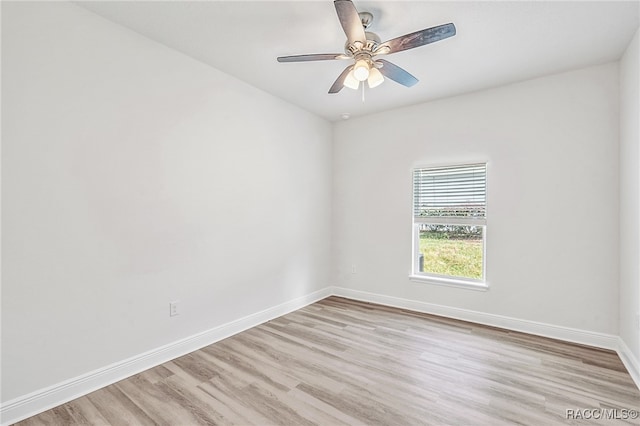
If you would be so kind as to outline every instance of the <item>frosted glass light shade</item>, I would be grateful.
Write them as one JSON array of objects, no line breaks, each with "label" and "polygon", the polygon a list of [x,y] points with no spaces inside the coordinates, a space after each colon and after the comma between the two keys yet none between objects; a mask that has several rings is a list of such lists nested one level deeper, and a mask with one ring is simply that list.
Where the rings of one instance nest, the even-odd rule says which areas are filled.
[{"label": "frosted glass light shade", "polygon": [[350,71],[345,79],[344,83],[343,83],[345,87],[356,90],[358,89],[360,82],[360,81],[356,79],[354,75],[354,70]]},{"label": "frosted glass light shade", "polygon": [[384,81],[384,77],[383,76],[377,68],[374,67],[370,69],[368,80],[368,84],[370,88],[374,88],[380,85]]},{"label": "frosted glass light shade", "polygon": [[369,65],[366,61],[361,59],[357,61],[354,67],[353,73],[355,78],[359,81],[366,81],[369,76],[370,72]]}]

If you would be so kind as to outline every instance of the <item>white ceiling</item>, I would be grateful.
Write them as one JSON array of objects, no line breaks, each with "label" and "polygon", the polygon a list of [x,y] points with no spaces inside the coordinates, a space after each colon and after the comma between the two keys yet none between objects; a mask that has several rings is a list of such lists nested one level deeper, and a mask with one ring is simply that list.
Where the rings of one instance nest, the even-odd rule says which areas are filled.
[{"label": "white ceiling", "polygon": [[421,81],[409,89],[388,80],[377,88],[365,91],[366,101],[362,102],[362,93],[345,88],[338,94],[330,95],[326,92],[349,62],[335,61],[296,63],[277,63],[276,56],[311,53],[342,53],[345,38],[331,0],[318,1],[93,1],[76,3],[102,16],[236,77],[252,85],[332,121],[338,120],[343,112],[358,116],[591,65],[619,59],[639,26],[640,2],[586,1],[477,1],[473,2],[451,1],[353,1],[358,10],[374,13],[374,21],[370,29],[384,41],[410,32],[450,22],[456,24],[457,36],[432,44],[387,56],[386,59],[406,69]]}]

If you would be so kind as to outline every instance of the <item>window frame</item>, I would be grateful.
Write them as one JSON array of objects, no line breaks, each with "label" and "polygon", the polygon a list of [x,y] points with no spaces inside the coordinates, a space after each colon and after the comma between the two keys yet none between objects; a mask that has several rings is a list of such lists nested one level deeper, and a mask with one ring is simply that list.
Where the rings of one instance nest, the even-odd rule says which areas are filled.
[{"label": "window frame", "polygon": [[[411,200],[412,248],[411,252],[412,258],[409,278],[411,281],[438,285],[484,291],[488,290],[489,285],[486,279],[487,252],[486,254],[487,236],[486,232],[488,223],[486,211],[487,211],[487,201],[488,161],[471,162],[429,165],[417,165],[411,169],[412,195]],[[453,168],[457,167],[474,166],[475,165],[483,165],[485,169],[485,198],[484,202],[485,214],[484,218],[475,222],[474,220],[443,216],[426,216],[419,221],[416,221],[415,210],[415,186],[414,178],[416,170],[425,169]],[[479,279],[456,276],[443,275],[429,272],[419,272],[419,256],[420,252],[419,247],[420,240],[419,235],[419,225],[423,223],[449,225],[467,225],[480,226],[482,229],[482,278]]]}]

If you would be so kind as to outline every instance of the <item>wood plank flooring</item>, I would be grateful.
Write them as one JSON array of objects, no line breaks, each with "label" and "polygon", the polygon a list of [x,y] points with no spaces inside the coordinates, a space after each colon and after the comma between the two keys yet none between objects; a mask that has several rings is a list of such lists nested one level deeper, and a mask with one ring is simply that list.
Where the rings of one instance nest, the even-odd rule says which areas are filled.
[{"label": "wood plank flooring", "polygon": [[617,355],[612,352],[415,312],[331,297],[149,370],[23,421],[19,425],[318,425],[488,425],[640,424],[639,419],[567,419],[567,410],[592,410],[577,412],[590,417],[626,417],[624,410],[640,410],[640,394]]}]

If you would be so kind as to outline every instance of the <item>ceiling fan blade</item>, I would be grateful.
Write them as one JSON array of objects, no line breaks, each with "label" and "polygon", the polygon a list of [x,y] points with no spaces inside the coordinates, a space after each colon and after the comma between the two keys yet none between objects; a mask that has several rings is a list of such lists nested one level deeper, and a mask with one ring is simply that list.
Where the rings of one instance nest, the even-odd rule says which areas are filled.
[{"label": "ceiling fan blade", "polygon": [[376,59],[376,62],[382,63],[384,65],[379,70],[384,76],[394,81],[407,87],[410,87],[418,83],[418,79],[403,69],[396,65],[390,62],[383,59]]},{"label": "ceiling fan blade", "polygon": [[295,62],[318,61],[327,60],[346,59],[350,58],[344,54],[336,54],[311,54],[297,55],[278,57],[277,60],[279,62]]},{"label": "ceiling fan blade", "polygon": [[366,43],[365,31],[357,10],[351,0],[335,0],[334,3],[339,20],[350,44],[359,41],[364,44]]},{"label": "ceiling fan blade", "polygon": [[382,54],[386,53],[388,54],[402,51],[418,47],[454,36],[456,33],[456,29],[454,23],[450,23],[418,31],[395,38],[382,43],[376,50]]},{"label": "ceiling fan blade", "polygon": [[348,67],[347,67],[339,76],[333,84],[329,90],[328,94],[334,94],[339,92],[344,86],[344,82],[347,76],[354,66],[352,65]]}]

